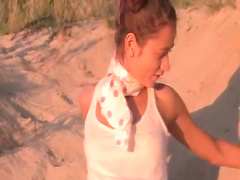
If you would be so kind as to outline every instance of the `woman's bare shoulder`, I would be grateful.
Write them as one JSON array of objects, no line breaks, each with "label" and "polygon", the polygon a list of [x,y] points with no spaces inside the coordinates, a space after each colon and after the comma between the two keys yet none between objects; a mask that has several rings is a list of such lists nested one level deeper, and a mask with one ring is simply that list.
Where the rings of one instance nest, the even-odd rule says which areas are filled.
[{"label": "woman's bare shoulder", "polygon": [[79,104],[81,112],[82,118],[85,120],[91,103],[95,89],[96,85],[96,84],[97,83],[81,87],[80,89],[79,96]]},{"label": "woman's bare shoulder", "polygon": [[177,92],[170,86],[167,85],[162,83],[156,83],[154,87],[155,92],[156,96],[156,98],[160,99],[164,100],[162,99],[168,100],[168,101],[176,98],[176,96],[178,96]]},{"label": "woman's bare shoulder", "polygon": [[159,83],[155,85],[154,90],[155,90],[156,102],[158,109],[161,114],[165,119],[165,121],[169,123],[176,120],[178,114],[186,108],[184,103],[178,93],[171,87],[167,85]]}]

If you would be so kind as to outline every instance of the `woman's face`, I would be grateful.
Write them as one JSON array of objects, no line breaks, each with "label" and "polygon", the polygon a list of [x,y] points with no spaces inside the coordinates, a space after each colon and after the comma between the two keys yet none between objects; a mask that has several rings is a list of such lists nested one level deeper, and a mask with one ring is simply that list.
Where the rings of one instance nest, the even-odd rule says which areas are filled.
[{"label": "woman's face", "polygon": [[[125,55],[124,66],[130,74],[137,79],[139,83],[147,87],[153,87],[157,79],[165,73],[165,72],[170,70],[169,59],[168,54],[173,46],[176,33],[176,29],[175,25],[166,25],[159,30],[154,38],[149,38],[142,48],[136,41],[134,34],[130,34],[126,36],[125,43]],[[132,56],[132,52],[135,54]]]}]

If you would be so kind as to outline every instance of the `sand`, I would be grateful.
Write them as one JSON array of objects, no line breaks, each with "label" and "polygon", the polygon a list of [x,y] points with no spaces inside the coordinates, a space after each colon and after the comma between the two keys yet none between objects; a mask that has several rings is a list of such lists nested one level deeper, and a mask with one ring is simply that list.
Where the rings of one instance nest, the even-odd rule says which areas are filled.
[{"label": "sand", "polygon": [[[45,29],[32,33],[21,32],[17,35],[11,34],[0,37],[0,167],[1,180],[80,180],[86,180],[86,168],[83,147],[83,129],[84,125],[81,119],[78,104],[79,90],[82,85],[96,82],[104,76],[107,66],[114,50],[113,31],[107,28],[103,21],[92,20],[88,22],[79,22],[63,30],[55,36],[50,29]],[[239,144],[238,133],[238,110],[240,99],[240,69],[239,65],[240,55],[240,13],[239,9],[234,10],[226,7],[219,12],[212,14],[205,9],[196,10],[179,10],[178,34],[175,46],[171,55],[171,71],[158,81],[167,83],[175,88],[184,100],[193,118],[201,127],[214,136]],[[171,138],[169,149],[169,180],[240,180],[240,170],[223,167],[215,167],[200,159]]]}]

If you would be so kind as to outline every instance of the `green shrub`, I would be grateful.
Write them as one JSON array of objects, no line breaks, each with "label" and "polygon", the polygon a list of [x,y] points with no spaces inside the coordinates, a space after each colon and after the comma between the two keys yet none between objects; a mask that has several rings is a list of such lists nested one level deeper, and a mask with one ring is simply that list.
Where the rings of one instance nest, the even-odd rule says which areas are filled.
[{"label": "green shrub", "polygon": [[[61,28],[66,24],[72,22],[80,20],[84,20],[92,17],[105,19],[109,27],[113,27],[115,26],[114,22],[117,9],[117,0],[0,0],[0,34],[19,31],[24,28],[29,28],[35,30],[44,27],[56,27]],[[212,12],[218,11],[224,7],[227,6],[234,8],[236,8],[235,0],[205,0],[201,1],[187,0],[170,0],[176,8],[187,8],[195,3],[207,6]]]},{"label": "green shrub", "polygon": [[236,4],[235,0],[207,0],[206,2],[205,0],[205,5],[209,8],[211,12],[215,12],[220,10],[225,7],[228,6],[235,9],[236,8]]},{"label": "green shrub", "polygon": [[68,23],[76,21],[81,20],[87,19],[91,17],[102,18],[106,19],[109,26],[113,26],[113,18],[116,11],[116,0],[0,0],[0,33],[15,32],[27,27],[28,28],[36,29],[47,26],[54,26],[61,27]]},{"label": "green shrub", "polygon": [[194,0],[170,0],[175,8],[180,8],[178,7],[183,8],[187,8],[193,4],[194,2]]}]

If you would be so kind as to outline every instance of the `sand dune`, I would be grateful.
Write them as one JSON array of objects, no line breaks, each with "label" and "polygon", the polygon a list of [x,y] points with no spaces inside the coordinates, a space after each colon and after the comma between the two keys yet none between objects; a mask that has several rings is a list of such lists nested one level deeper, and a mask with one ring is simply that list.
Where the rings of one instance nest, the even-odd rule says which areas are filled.
[{"label": "sand dune", "polygon": [[[62,31],[55,36],[50,29],[45,29],[39,32],[25,35],[21,32],[11,40],[13,34],[0,37],[0,167],[1,180],[28,180],[32,179],[37,180],[68,180],[86,179],[86,169],[83,148],[83,124],[81,120],[78,105],[79,88],[86,84],[95,82],[104,76],[107,66],[114,50],[113,32],[107,28],[104,22],[93,20],[89,22],[79,22]],[[171,56],[171,71],[159,80],[169,84],[177,90],[186,103],[195,121],[203,128],[215,136],[223,138],[235,143],[239,143],[237,132],[238,110],[240,99],[240,24],[239,20],[240,14],[239,9],[234,10],[226,8],[212,15],[205,10],[179,10],[179,23],[177,40]],[[234,169],[214,167],[201,160],[171,139],[169,150],[170,161],[169,166],[169,180],[240,180],[240,172]]]}]

